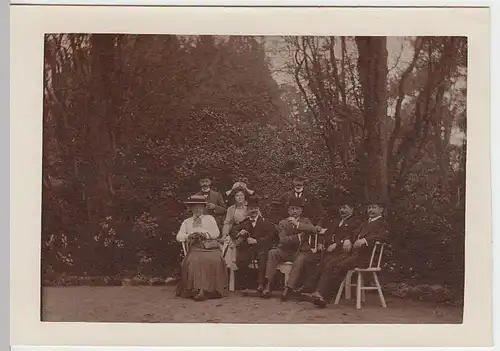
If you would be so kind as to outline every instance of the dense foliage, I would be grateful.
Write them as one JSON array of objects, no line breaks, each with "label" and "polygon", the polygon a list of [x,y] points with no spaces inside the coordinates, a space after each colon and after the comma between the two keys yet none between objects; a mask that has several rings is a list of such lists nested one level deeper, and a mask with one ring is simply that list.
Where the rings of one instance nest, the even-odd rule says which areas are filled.
[{"label": "dense foliage", "polygon": [[463,290],[465,187],[465,143],[454,144],[449,141],[453,130],[465,131],[465,86],[456,84],[466,76],[466,40],[461,38],[406,38],[414,53],[413,60],[401,69],[389,69],[384,39],[335,37],[327,38],[281,38],[280,43],[290,82],[277,84],[265,38],[246,37],[50,34],[45,39],[45,73],[42,256],[44,279],[49,280],[61,273],[82,276],[133,276],[138,274],[159,277],[175,276],[180,257],[180,248],[173,235],[186,215],[182,200],[197,189],[197,175],[207,172],[213,176],[215,186],[222,191],[229,189],[237,176],[243,174],[264,198],[264,214],[275,221],[281,219],[271,209],[271,202],[289,188],[291,174],[298,171],[309,177],[309,187],[322,201],[330,214],[334,214],[338,193],[346,189],[358,196],[360,203],[375,193],[388,199],[388,216],[393,228],[392,252],[387,261],[387,280],[450,285],[459,295]]}]

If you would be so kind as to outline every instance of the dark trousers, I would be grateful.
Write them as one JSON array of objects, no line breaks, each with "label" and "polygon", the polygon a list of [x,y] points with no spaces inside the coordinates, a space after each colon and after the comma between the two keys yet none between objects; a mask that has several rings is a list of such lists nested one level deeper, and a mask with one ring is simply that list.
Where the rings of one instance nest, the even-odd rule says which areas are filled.
[{"label": "dark trousers", "polygon": [[342,281],[345,277],[348,271],[355,268],[359,265],[361,257],[356,254],[342,254],[338,256],[331,256],[324,260],[322,267],[318,270],[320,273],[316,289],[325,299],[330,299],[339,287]]},{"label": "dark trousers", "polygon": [[310,293],[316,291],[317,286],[324,268],[325,264],[327,260],[332,258],[333,254],[326,252],[322,253],[318,252],[309,256],[304,269],[304,280],[302,290],[303,292]]},{"label": "dark trousers", "polygon": [[294,289],[298,289],[299,282],[309,258],[311,252],[300,252],[297,254],[294,252],[286,251],[280,248],[276,248],[269,251],[267,263],[266,268],[266,272],[265,276],[271,284],[274,280],[274,279],[278,265],[285,262],[293,262],[287,284],[288,287]]},{"label": "dark trousers", "polygon": [[239,270],[236,272],[237,278],[242,286],[246,288],[252,288],[250,280],[248,281],[250,276],[252,276],[251,272],[254,268],[251,264],[254,258],[257,262],[257,281],[258,285],[264,285],[265,281],[266,271],[266,266],[268,258],[268,254],[269,250],[267,249],[254,252],[250,252],[249,254],[241,255],[237,255],[237,259],[236,264]]}]

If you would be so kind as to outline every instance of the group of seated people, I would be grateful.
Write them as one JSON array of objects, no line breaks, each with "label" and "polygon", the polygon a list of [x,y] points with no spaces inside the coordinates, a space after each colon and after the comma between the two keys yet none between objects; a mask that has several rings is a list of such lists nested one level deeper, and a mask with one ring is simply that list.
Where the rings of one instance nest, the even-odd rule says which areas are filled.
[{"label": "group of seated people", "polygon": [[[176,295],[200,301],[210,298],[220,298],[226,294],[228,283],[228,268],[236,271],[237,276],[245,276],[254,261],[258,270],[257,293],[262,298],[270,298],[278,266],[285,262],[292,262],[290,274],[280,298],[286,300],[297,297],[311,302],[320,307],[325,307],[349,270],[367,265],[375,242],[387,241],[388,227],[383,215],[384,204],[375,199],[366,204],[366,216],[356,215],[353,199],[347,196],[341,199],[338,216],[325,216],[312,195],[304,190],[304,178],[298,177],[293,178],[293,190],[284,194],[280,201],[288,215],[276,225],[263,217],[255,191],[248,189],[246,182],[237,181],[229,193],[235,203],[227,208],[222,195],[211,189],[210,177],[200,179],[201,191],[184,202],[192,212],[192,216],[183,222],[177,236],[178,241],[187,243],[188,251],[181,264],[181,276]],[[309,217],[315,218],[314,223]]]}]

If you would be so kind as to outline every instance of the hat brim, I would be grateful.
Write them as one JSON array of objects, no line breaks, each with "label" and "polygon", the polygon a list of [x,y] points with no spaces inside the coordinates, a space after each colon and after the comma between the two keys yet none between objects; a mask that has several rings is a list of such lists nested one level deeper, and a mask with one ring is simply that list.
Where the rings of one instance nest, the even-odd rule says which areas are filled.
[{"label": "hat brim", "polygon": [[197,205],[195,204],[202,205],[206,205],[207,203],[208,202],[204,202],[190,201],[185,201],[184,204],[189,205]]}]

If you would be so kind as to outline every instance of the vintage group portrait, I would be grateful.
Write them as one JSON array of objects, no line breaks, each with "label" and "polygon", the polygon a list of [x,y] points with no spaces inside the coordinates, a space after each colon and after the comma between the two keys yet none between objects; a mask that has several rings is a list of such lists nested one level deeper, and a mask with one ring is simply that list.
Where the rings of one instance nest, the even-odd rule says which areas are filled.
[{"label": "vintage group portrait", "polygon": [[[29,323],[38,328],[32,343],[52,338],[92,345],[92,334],[112,332],[95,340],[126,346],[132,335],[113,341],[111,335],[135,334],[135,345],[189,345],[189,338],[172,336],[172,340],[140,339],[140,333],[152,332],[158,337],[162,330],[188,331],[202,324],[207,331],[205,346],[236,346],[236,334],[244,335],[247,345],[358,346],[372,344],[356,335],[356,327],[378,335],[373,342],[379,346],[417,346],[428,336],[428,345],[488,345],[491,342],[491,235],[489,160],[489,27],[476,19],[488,18],[487,9],[455,9],[456,15],[407,9],[391,14],[390,9],[381,9],[379,22],[368,12],[325,9],[306,13],[317,20],[299,24],[299,9],[222,10],[137,8],[135,22],[130,21],[132,9],[58,8],[18,9],[13,10],[13,35],[26,42],[26,50],[14,49],[13,134],[24,174],[17,178],[13,248],[31,257],[24,264],[15,258],[12,269],[20,269],[13,283],[22,291],[14,299],[20,305],[31,296],[35,307],[18,306],[20,313],[13,322],[23,325],[21,312],[29,314]],[[307,330],[309,341],[293,341],[292,330]],[[476,341],[461,337],[463,330],[482,329]],[[384,325],[392,339],[366,325]],[[338,342],[321,337],[332,333],[344,334]],[[232,337],[223,329],[244,324]],[[254,330],[256,336],[253,344],[245,330]],[[355,23],[368,25],[362,30]]]}]

